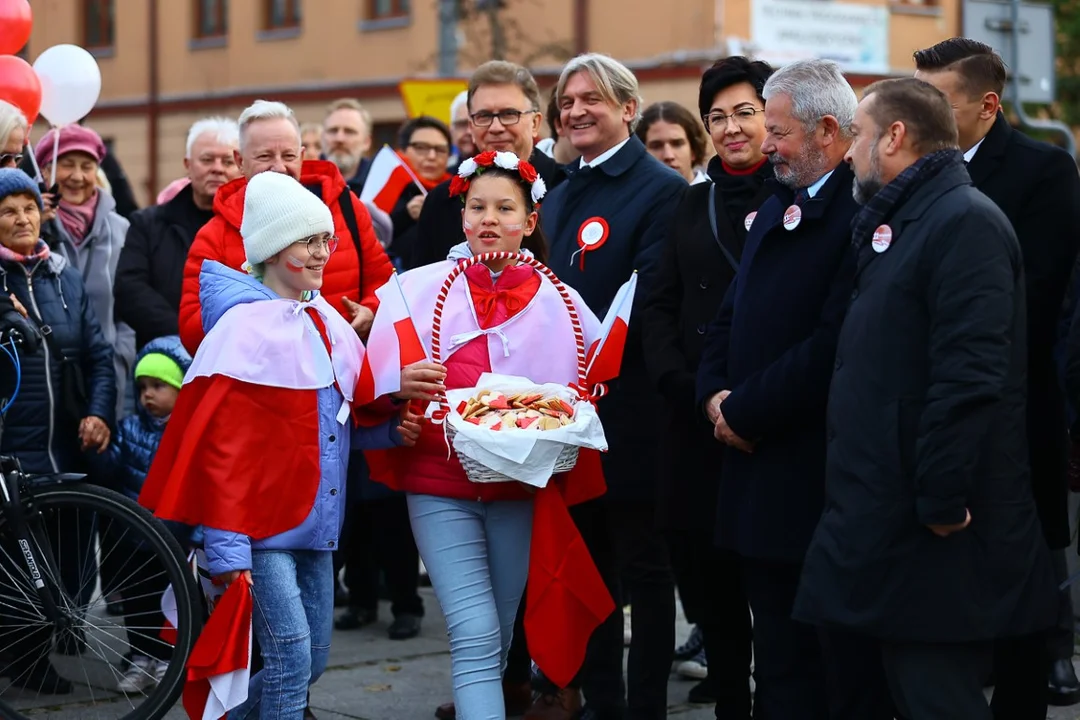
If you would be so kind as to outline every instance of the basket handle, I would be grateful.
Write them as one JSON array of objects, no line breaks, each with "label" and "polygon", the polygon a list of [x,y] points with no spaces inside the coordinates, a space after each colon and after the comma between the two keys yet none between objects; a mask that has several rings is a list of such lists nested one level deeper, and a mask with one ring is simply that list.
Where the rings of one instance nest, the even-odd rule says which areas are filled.
[{"label": "basket handle", "polygon": [[[494,260],[514,260],[534,268],[553,285],[560,295],[569,312],[575,338],[578,370],[578,392],[584,392],[586,377],[586,358],[583,333],[578,312],[566,287],[550,268],[534,258],[520,253],[500,251],[480,254],[460,262],[450,273],[444,282],[436,300],[432,332],[432,358],[435,363],[441,363],[441,326],[444,307],[453,283],[470,267],[478,263]],[[446,399],[442,395],[439,402],[445,410],[448,406]]]}]

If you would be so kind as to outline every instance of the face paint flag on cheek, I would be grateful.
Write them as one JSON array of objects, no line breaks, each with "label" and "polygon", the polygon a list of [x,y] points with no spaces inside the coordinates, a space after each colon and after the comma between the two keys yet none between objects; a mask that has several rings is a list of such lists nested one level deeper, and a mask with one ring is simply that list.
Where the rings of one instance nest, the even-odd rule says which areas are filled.
[{"label": "face paint flag on cheek", "polygon": [[305,267],[305,263],[298,259],[292,256],[286,257],[285,267],[292,272],[297,273],[302,272]]},{"label": "face paint flag on cheek", "polygon": [[571,265],[575,257],[579,257],[579,269],[584,273],[585,256],[587,252],[595,251],[606,242],[610,234],[610,228],[606,220],[598,216],[587,219],[580,227],[577,238],[580,249],[571,256]]}]

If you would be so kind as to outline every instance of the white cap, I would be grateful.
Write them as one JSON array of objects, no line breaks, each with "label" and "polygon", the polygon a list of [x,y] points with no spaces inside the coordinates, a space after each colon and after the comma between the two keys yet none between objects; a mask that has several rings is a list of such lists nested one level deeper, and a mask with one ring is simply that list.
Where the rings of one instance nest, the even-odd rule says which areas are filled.
[{"label": "white cap", "polygon": [[248,181],[240,230],[248,263],[253,265],[264,262],[298,240],[324,233],[334,234],[334,224],[331,212],[318,196],[288,175],[267,171],[256,175]]}]

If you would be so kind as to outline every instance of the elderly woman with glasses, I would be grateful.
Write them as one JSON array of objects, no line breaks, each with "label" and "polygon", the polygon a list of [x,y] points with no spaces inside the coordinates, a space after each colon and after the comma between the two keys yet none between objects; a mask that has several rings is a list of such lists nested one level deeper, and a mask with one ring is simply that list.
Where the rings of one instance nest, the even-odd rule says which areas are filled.
[{"label": "elderly woman with glasses", "polygon": [[48,131],[33,149],[44,179],[48,182],[54,177],[59,191],[58,215],[43,225],[43,234],[54,252],[62,256],[81,274],[106,340],[114,349],[114,362],[118,392],[118,416],[134,411],[134,396],[130,392],[130,379],[135,356],[135,335],[128,326],[115,320],[114,288],[120,253],[124,245],[129,222],[117,213],[115,198],[99,186],[99,170],[107,149],[104,142],[94,130],[78,125],[70,125]]},{"label": "elderly woman with glasses", "polygon": [[28,123],[26,118],[20,110],[7,102],[0,101],[0,168],[17,168],[22,161],[28,132]]}]

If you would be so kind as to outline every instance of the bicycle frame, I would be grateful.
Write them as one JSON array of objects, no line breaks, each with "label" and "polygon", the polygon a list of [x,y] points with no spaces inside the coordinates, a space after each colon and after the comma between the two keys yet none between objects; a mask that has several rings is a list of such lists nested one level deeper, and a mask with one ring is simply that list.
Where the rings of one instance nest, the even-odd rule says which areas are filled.
[{"label": "bicycle frame", "polygon": [[[46,619],[61,626],[67,622],[67,616],[59,609],[51,589],[44,580],[41,570],[42,562],[35,553],[30,524],[23,501],[24,497],[32,496],[31,485],[57,484],[82,480],[85,476],[80,474],[56,474],[32,476],[23,473],[18,459],[10,456],[0,456],[0,473],[2,477],[0,484],[0,515],[8,519],[19,551],[38,596],[41,601]],[[4,429],[4,417],[0,413],[0,438]],[[40,548],[42,539],[39,534],[36,546]],[[8,338],[10,334],[4,333],[4,339]]]}]

